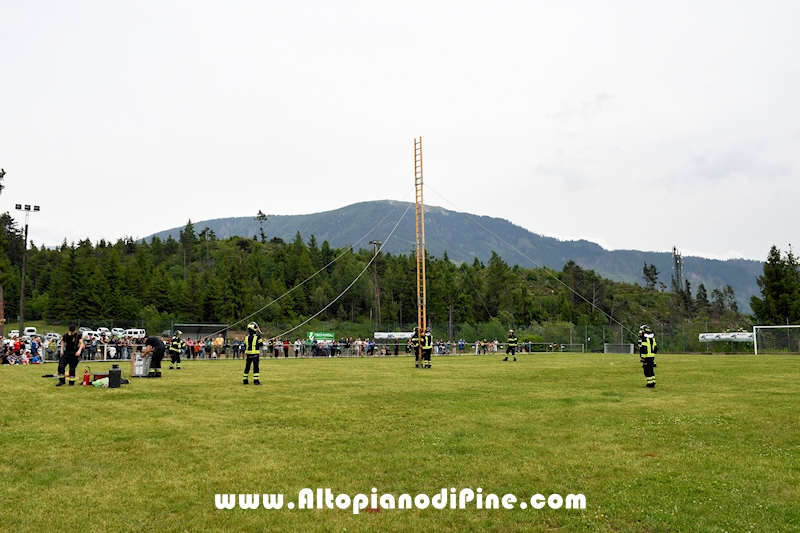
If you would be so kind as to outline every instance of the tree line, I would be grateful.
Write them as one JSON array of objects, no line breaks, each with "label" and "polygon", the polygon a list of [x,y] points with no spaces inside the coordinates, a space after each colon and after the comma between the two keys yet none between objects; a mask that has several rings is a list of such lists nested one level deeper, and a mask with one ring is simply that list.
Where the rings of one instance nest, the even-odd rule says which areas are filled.
[{"label": "tree line", "polygon": [[[416,263],[414,254],[378,254],[367,275],[359,276],[374,255],[371,249],[334,248],[311,235],[306,242],[299,232],[291,242],[265,236],[219,238],[208,228],[198,231],[190,220],[176,239],[154,237],[148,242],[125,238],[112,243],[101,240],[96,245],[87,239],[50,249],[31,244],[28,253],[26,288],[26,319],[118,321],[148,319],[182,322],[231,323],[251,315],[258,321],[300,321],[318,312],[345,293],[319,317],[324,320],[374,322],[376,288],[380,295],[381,322],[387,328],[412,327],[416,320]],[[495,252],[486,264],[477,259],[470,264],[454,264],[445,253],[440,257],[427,256],[427,312],[432,323],[484,323],[494,319],[512,328],[555,321],[583,325],[650,322],[675,322],[703,317],[739,324],[744,320],[735,307],[732,290],[715,291],[709,303],[701,286],[694,298],[671,294],[656,286],[658,272],[645,266],[644,285],[613,282],[570,261],[560,270],[510,266]],[[6,291],[5,312],[10,319],[18,314],[19,276],[23,246],[21,232],[7,212],[2,218],[2,281]]]},{"label": "tree line", "polygon": [[[714,320],[721,318],[727,313],[737,314],[739,310],[734,289],[728,283],[723,289],[713,288],[710,297],[704,284],[699,284],[693,297],[691,283],[688,279],[681,286],[674,276],[671,279],[672,293],[670,305],[677,313],[685,319]],[[644,262],[643,271],[643,278],[648,289],[655,290],[657,283],[662,291],[667,288],[664,284],[658,281],[659,272],[655,265]]]},{"label": "tree line", "polygon": [[[309,318],[344,293],[319,319],[374,323],[376,290],[380,295],[381,327],[385,329],[411,328],[416,321],[416,263],[413,250],[406,254],[379,253],[368,273],[358,278],[373,256],[372,249],[332,248],[327,241],[319,243],[313,234],[306,241],[299,232],[291,242],[265,235],[219,239],[208,227],[198,231],[190,220],[175,239],[154,237],[148,242],[125,238],[113,242],[84,240],[49,249],[31,244],[28,253],[26,284],[26,319],[118,321],[141,319],[183,322],[231,323],[254,314],[254,320],[292,322]],[[454,264],[445,251],[441,257],[427,256],[427,306],[430,322],[479,324],[495,320],[511,328],[558,321],[578,325],[662,323],[709,319],[735,328],[747,322],[736,307],[732,289],[713,290],[710,302],[701,284],[694,297],[687,282],[685,293],[667,293],[655,267],[644,264],[642,285],[610,281],[570,260],[559,270],[510,266],[494,251],[486,265],[476,258],[471,264]],[[20,269],[23,249],[22,233],[8,213],[0,216],[1,281],[5,289],[5,315],[11,320],[18,312]]]}]

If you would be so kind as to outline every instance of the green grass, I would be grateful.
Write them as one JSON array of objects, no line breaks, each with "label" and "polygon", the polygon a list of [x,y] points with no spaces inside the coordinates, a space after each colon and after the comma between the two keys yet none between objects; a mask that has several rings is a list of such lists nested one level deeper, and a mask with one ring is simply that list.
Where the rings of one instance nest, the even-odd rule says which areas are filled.
[{"label": "green grass", "polygon": [[[518,363],[502,363],[499,356],[435,358],[433,370],[415,370],[408,358],[297,360],[261,360],[262,388],[241,385],[242,361],[188,361],[180,372],[165,370],[162,380],[137,380],[119,389],[53,387],[55,380],[40,378],[56,366],[1,367],[0,462],[0,531],[607,531],[612,532],[709,531],[800,531],[800,357],[660,355],[656,390],[645,389],[641,369],[633,356],[592,354],[520,355]],[[384,510],[354,516],[351,510],[217,510],[213,500],[216,493],[285,493],[290,502],[303,487],[330,487],[336,494],[381,493],[435,494],[443,488],[483,488],[484,494],[585,494],[586,510],[477,510],[473,502],[467,509]],[[93,371],[110,366],[94,363]]]}]

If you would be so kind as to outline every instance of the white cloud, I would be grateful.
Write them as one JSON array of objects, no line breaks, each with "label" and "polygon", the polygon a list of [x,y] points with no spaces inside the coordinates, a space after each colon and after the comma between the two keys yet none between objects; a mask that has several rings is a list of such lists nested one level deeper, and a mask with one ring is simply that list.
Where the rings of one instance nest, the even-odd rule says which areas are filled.
[{"label": "white cloud", "polygon": [[715,146],[705,147],[682,153],[678,163],[660,178],[659,182],[668,190],[674,193],[688,191],[696,195],[712,195],[721,199],[726,194],[733,196],[739,195],[746,196],[753,187],[772,187],[777,179],[793,176],[793,165],[785,155],[776,155],[765,140],[739,140],[720,143]]},{"label": "white cloud", "polygon": [[570,156],[564,153],[563,149],[558,149],[550,160],[537,166],[535,174],[555,179],[567,189],[573,191],[581,189],[589,185],[591,181],[587,172],[592,160],[584,156]]},{"label": "white cloud", "polygon": [[593,119],[602,112],[612,110],[617,102],[617,98],[606,92],[599,92],[590,99],[581,101],[577,104],[564,102],[558,111],[551,113],[546,113],[546,116],[558,120],[567,120],[575,117],[579,117],[585,120]]},{"label": "white cloud", "polygon": [[[425,138],[425,180],[465,212],[503,217],[541,234],[595,237],[614,248],[670,249],[673,244],[722,256],[740,250],[749,257],[764,258],[772,242],[799,242],[793,199],[800,196],[798,129],[800,122],[800,55],[785,52],[800,49],[800,4],[779,2],[714,4],[703,1],[667,4],[616,2],[537,3],[499,0],[493,4],[436,2],[323,4],[243,2],[231,3],[0,3],[0,165],[8,171],[0,209],[37,198],[43,207],[30,231],[37,242],[144,235],[193,220],[254,214],[258,209],[277,214],[318,212],[372,199],[401,199],[413,186],[411,142],[418,134]],[[655,207],[647,225],[632,223],[633,206],[645,198]]]}]

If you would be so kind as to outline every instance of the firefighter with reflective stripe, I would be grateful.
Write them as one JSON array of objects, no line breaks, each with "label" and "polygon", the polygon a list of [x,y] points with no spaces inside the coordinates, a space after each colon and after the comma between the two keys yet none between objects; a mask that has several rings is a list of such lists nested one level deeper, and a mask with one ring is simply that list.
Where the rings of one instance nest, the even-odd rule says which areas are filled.
[{"label": "firefighter with reflective stripe", "polygon": [[422,338],[422,368],[431,368],[431,357],[433,346],[432,336],[430,328],[426,328],[424,334]]},{"label": "firefighter with reflective stripe", "polygon": [[181,354],[187,344],[181,339],[182,333],[180,330],[176,330],[169,344],[169,351],[171,358],[169,369],[173,369],[176,364],[178,369],[181,369]]},{"label": "firefighter with reflective stripe", "polygon": [[69,332],[63,335],[60,348],[58,367],[58,377],[59,381],[55,386],[64,386],[66,381],[65,370],[69,366],[69,386],[74,386],[75,382],[76,370],[84,344],[81,335],[77,332],[74,325],[69,325]]},{"label": "firefighter with reflective stripe", "polygon": [[421,365],[420,340],[418,327],[415,327],[410,340],[410,345],[415,361],[415,366],[420,367]]},{"label": "firefighter with reflective stripe", "polygon": [[515,335],[513,330],[509,330],[507,342],[506,356],[502,361],[508,361],[508,354],[512,355],[514,361],[516,361],[516,356],[515,356],[518,344],[518,340]]},{"label": "firefighter with reflective stripe", "polygon": [[246,362],[243,378],[243,384],[247,385],[251,366],[252,364],[253,372],[253,381],[254,385],[260,385],[259,374],[259,363],[260,351],[262,343],[262,339],[259,326],[255,322],[251,322],[248,326],[248,333],[244,340],[244,347]]},{"label": "firefighter with reflective stripe", "polygon": [[657,343],[652,329],[647,325],[641,325],[639,332],[639,352],[643,370],[646,381],[646,387],[650,388],[654,388],[656,384],[654,372],[655,365],[655,356],[657,353]]}]

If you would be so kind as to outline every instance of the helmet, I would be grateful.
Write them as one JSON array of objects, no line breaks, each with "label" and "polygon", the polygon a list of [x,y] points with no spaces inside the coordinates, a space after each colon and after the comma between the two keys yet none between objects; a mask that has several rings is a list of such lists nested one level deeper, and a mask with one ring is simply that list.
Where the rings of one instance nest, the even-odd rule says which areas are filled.
[{"label": "helmet", "polygon": [[258,324],[255,322],[250,322],[247,327],[249,331],[253,331],[254,332],[258,330]]},{"label": "helmet", "polygon": [[513,330],[509,330],[509,334],[513,334],[515,332]]},{"label": "helmet", "polygon": [[650,326],[645,324],[640,327],[640,334],[651,334],[652,332],[652,330]]},{"label": "helmet", "polygon": [[175,330],[174,335],[176,337],[181,337],[183,333],[183,332],[179,330]]}]

